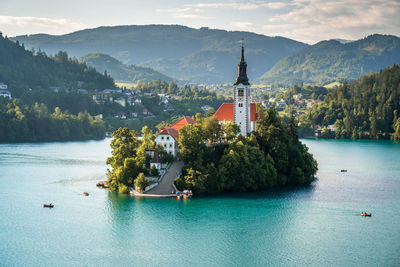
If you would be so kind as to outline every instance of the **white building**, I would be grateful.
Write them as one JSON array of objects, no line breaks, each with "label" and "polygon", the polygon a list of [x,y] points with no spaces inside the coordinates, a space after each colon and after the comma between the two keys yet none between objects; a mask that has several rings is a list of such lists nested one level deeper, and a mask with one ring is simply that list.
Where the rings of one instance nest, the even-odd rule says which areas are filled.
[{"label": "white building", "polygon": [[9,98],[10,101],[12,99],[11,94],[11,92],[6,90],[0,89],[0,97]]},{"label": "white building", "polygon": [[7,90],[8,89],[8,85],[4,84],[5,83],[0,82],[0,90]]},{"label": "white building", "polygon": [[163,147],[165,151],[166,151],[176,157],[177,154],[179,149],[178,141],[179,135],[179,129],[186,125],[191,124],[196,124],[196,120],[195,122],[190,116],[184,116],[173,125],[169,127],[162,128],[160,132],[157,136],[155,140],[155,142]]},{"label": "white building", "polygon": [[124,97],[120,97],[116,99],[115,98],[114,102],[119,104],[120,105],[124,107],[126,106],[126,99]]},{"label": "white building", "polygon": [[247,64],[244,59],[244,48],[242,43],[241,57],[240,61],[238,65],[238,75],[235,82],[234,87],[234,103],[223,103],[214,115],[222,124],[227,123],[233,121],[240,127],[240,133],[244,136],[251,132],[255,130],[257,116],[256,111],[256,103],[251,103],[251,94],[250,85],[248,81],[247,74]]},{"label": "white building", "polygon": [[161,129],[160,133],[156,136],[155,142],[163,147],[165,151],[171,154],[175,157],[177,155],[178,149],[178,131],[175,129],[170,127],[166,127],[166,128]]}]

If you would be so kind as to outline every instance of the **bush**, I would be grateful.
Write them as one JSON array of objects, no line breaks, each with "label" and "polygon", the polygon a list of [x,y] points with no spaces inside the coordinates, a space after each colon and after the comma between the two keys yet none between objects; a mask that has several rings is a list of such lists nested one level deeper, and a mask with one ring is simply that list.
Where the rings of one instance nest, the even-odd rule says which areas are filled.
[{"label": "bush", "polygon": [[144,173],[140,173],[137,177],[135,181],[135,186],[137,191],[141,193],[143,192],[145,188],[151,184],[152,184],[151,182],[146,179]]},{"label": "bush", "polygon": [[120,184],[118,188],[118,192],[122,194],[127,194],[129,193],[129,189],[126,185],[122,184]]}]

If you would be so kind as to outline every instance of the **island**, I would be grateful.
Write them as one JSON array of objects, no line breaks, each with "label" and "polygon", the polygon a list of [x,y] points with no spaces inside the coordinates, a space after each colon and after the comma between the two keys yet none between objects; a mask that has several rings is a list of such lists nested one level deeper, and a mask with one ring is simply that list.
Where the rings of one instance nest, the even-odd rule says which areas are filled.
[{"label": "island", "polygon": [[145,175],[156,174],[155,163],[167,163],[172,161],[171,155],[177,161],[183,160],[180,173],[174,182],[177,188],[191,190],[196,193],[226,192],[233,191],[252,191],[265,189],[280,185],[299,185],[308,184],[314,180],[317,169],[317,163],[306,147],[299,140],[297,133],[297,125],[293,117],[286,124],[274,109],[265,109],[251,101],[251,91],[247,75],[247,64],[244,58],[244,48],[242,43],[241,57],[238,66],[238,75],[233,87],[234,103],[223,103],[215,113],[208,116],[197,114],[192,118],[185,116],[172,125],[164,125],[156,136],[147,126],[143,127],[141,138],[138,132],[125,128],[121,128],[114,132],[111,143],[112,157],[108,158],[107,162],[112,168],[108,173],[108,183],[111,190],[127,193],[133,188],[142,193],[151,182]]}]

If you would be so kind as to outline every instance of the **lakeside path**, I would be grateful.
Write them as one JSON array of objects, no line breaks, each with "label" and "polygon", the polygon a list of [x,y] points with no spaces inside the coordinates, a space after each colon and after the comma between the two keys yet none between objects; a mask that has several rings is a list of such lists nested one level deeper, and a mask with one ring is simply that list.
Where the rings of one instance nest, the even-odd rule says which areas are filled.
[{"label": "lakeside path", "polygon": [[[176,177],[180,174],[184,163],[182,160],[176,160],[176,158],[165,174],[163,178],[159,184],[155,187],[144,193],[143,195],[153,195],[157,195],[161,197],[164,196],[171,196],[172,191],[174,191],[173,182]],[[175,194],[172,195],[175,196]]]}]

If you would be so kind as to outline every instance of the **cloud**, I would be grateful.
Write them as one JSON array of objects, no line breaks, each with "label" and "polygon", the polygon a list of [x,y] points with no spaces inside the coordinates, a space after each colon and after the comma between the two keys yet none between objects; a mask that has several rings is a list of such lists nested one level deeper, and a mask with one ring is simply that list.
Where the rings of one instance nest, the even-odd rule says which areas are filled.
[{"label": "cloud", "polygon": [[271,17],[263,27],[267,34],[280,35],[299,40],[315,42],[324,39],[338,38],[349,39],[357,39],[373,33],[400,34],[400,20],[397,18],[400,13],[400,1],[396,0],[379,1],[373,0],[294,0],[291,2],[292,8],[288,12]]},{"label": "cloud", "polygon": [[203,10],[197,8],[187,7],[183,7],[181,8],[176,8],[160,9],[156,9],[156,12],[165,13],[169,13],[172,17],[176,18],[187,19],[204,19],[208,17],[201,15],[198,14],[203,12]]},{"label": "cloud", "polygon": [[72,22],[66,19],[55,19],[39,17],[25,17],[5,16],[0,16],[0,25],[18,26],[21,27],[29,25],[52,27],[67,26],[75,28],[81,28],[86,27],[86,25]]},{"label": "cloud", "polygon": [[4,16],[0,16],[0,27],[5,33],[10,32],[16,35],[19,34],[35,33],[44,32],[54,34],[60,34],[83,29],[88,27],[84,24],[78,23],[62,18],[58,19],[39,17],[30,17]]},{"label": "cloud", "polygon": [[231,22],[231,25],[236,28],[248,30],[255,27],[256,25],[254,23],[250,22],[238,21],[233,21],[235,22]]},{"label": "cloud", "polygon": [[186,5],[190,7],[205,8],[228,8],[240,10],[252,10],[257,9],[261,7],[262,6],[258,4],[246,3],[197,3],[199,4]]},{"label": "cloud", "polygon": [[226,8],[240,10],[254,10],[264,8],[272,9],[275,10],[284,8],[290,5],[290,4],[283,2],[266,2],[268,3],[260,2],[255,2],[253,3],[249,2],[243,3],[245,2],[234,2],[232,3],[202,3],[186,5],[186,6],[200,8]]}]

